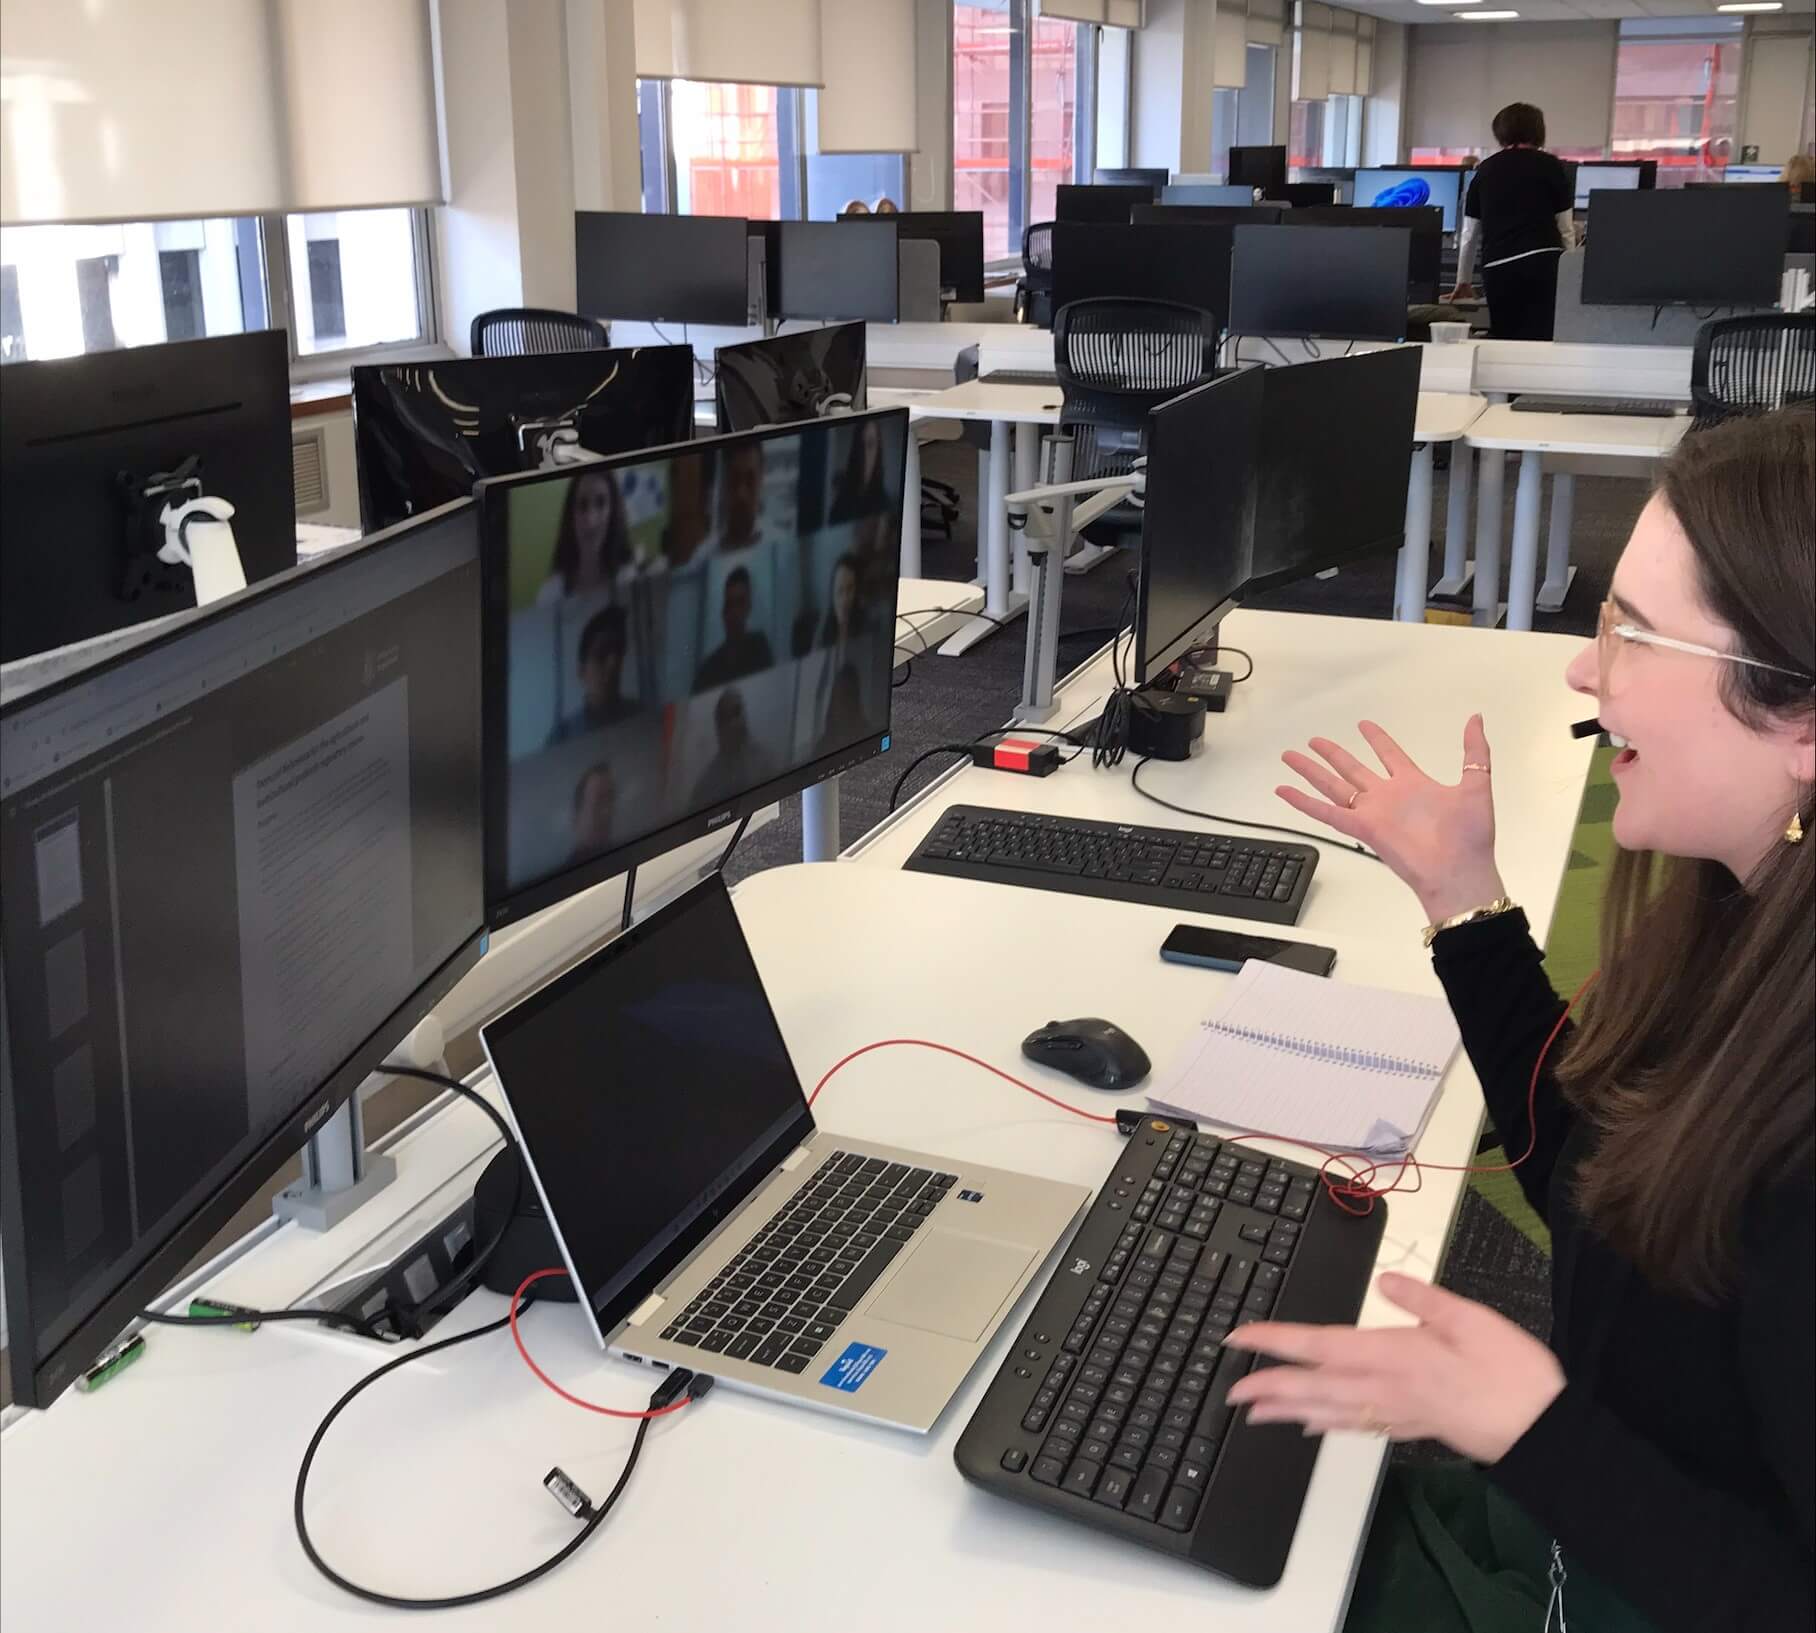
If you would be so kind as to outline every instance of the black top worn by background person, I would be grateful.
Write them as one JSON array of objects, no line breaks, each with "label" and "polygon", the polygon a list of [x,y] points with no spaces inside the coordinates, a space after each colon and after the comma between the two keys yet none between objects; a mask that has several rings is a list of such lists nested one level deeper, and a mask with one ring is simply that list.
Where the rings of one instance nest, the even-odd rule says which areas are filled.
[{"label": "black top worn by background person", "polygon": [[[1574,1175],[1597,1141],[1596,1128],[1562,1096],[1549,1070],[1538,1082],[1535,1149],[1514,1172],[1554,1237],[1552,1347],[1566,1371],[1566,1387],[1488,1475],[1558,1540],[1567,1568],[1573,1559],[1663,1628],[1772,1632],[1816,1626],[1816,1415],[1811,1411],[1816,1364],[1816,1176],[1808,1173],[1750,1201],[1744,1219],[1738,1284],[1714,1308],[1658,1291],[1614,1252],[1574,1207]],[[1434,943],[1434,961],[1509,1158],[1518,1157],[1528,1142],[1527,1102],[1534,1064],[1561,1011],[1521,912],[1446,931]],[[1686,1156],[1682,1182],[1699,1184],[1694,1156]]]},{"label": "black top worn by background person", "polygon": [[1481,221],[1478,263],[1483,269],[1532,252],[1561,252],[1563,245],[1555,217],[1574,208],[1574,193],[1569,170],[1558,158],[1540,148],[1508,147],[1484,158],[1472,174],[1465,200],[1465,216]]}]

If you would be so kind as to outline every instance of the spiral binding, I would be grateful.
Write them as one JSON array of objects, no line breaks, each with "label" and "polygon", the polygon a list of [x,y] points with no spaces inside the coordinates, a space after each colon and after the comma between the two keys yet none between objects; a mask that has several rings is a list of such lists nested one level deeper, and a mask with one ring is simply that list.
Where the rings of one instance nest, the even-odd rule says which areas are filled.
[{"label": "spiral binding", "polygon": [[1442,1075],[1441,1070],[1430,1063],[1397,1056],[1377,1054],[1367,1051],[1291,1038],[1213,1020],[1205,1023],[1207,1029],[1305,1059],[1313,1059],[1386,1075],[1435,1078]]}]

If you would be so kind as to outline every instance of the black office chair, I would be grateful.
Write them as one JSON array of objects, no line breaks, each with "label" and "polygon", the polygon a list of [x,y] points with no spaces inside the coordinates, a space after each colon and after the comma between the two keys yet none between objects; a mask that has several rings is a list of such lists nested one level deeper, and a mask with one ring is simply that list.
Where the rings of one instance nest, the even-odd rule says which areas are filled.
[{"label": "black office chair", "polygon": [[[1102,298],[1071,302],[1054,319],[1055,372],[1063,390],[1060,433],[1073,437],[1072,480],[1128,474],[1141,454],[1148,411],[1183,391],[1213,377],[1217,369],[1218,319],[1210,312],[1184,304],[1127,298]],[[1092,543],[1112,544],[1139,528],[1140,510],[1130,502],[1117,506],[1085,531]]]},{"label": "black office chair", "polygon": [[1043,328],[1050,327],[1053,319],[1052,222],[1030,224],[1024,231],[1022,254],[1024,273],[1017,283],[1014,301],[1016,320]]},{"label": "black office chair", "polygon": [[598,320],[580,314],[547,309],[496,309],[479,314],[471,321],[470,346],[472,356],[516,356],[609,348],[608,326]]},{"label": "black office chair", "polygon": [[1694,342],[1691,387],[1695,430],[1737,417],[1766,412],[1789,403],[1816,403],[1816,313],[1762,313],[1712,320],[1701,325]]}]

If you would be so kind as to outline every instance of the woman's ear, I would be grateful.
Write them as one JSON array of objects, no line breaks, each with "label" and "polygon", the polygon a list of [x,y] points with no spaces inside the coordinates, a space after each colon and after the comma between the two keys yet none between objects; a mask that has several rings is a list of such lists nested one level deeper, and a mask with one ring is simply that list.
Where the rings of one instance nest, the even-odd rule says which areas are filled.
[{"label": "woman's ear", "polygon": [[1816,704],[1784,723],[1784,741],[1789,763],[1788,768],[1793,779],[1806,788],[1816,783]]}]

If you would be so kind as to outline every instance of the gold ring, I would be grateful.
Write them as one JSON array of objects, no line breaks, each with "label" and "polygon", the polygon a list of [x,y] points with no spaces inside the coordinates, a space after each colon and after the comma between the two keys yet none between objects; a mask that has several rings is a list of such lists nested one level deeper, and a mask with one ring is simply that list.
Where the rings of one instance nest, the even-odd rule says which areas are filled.
[{"label": "gold ring", "polygon": [[1345,809],[1354,809],[1360,790],[1353,789],[1346,803]]},{"label": "gold ring", "polygon": [[1478,772],[1484,774],[1490,774],[1492,769],[1489,765],[1481,763],[1465,763],[1462,768],[1463,772]]}]

